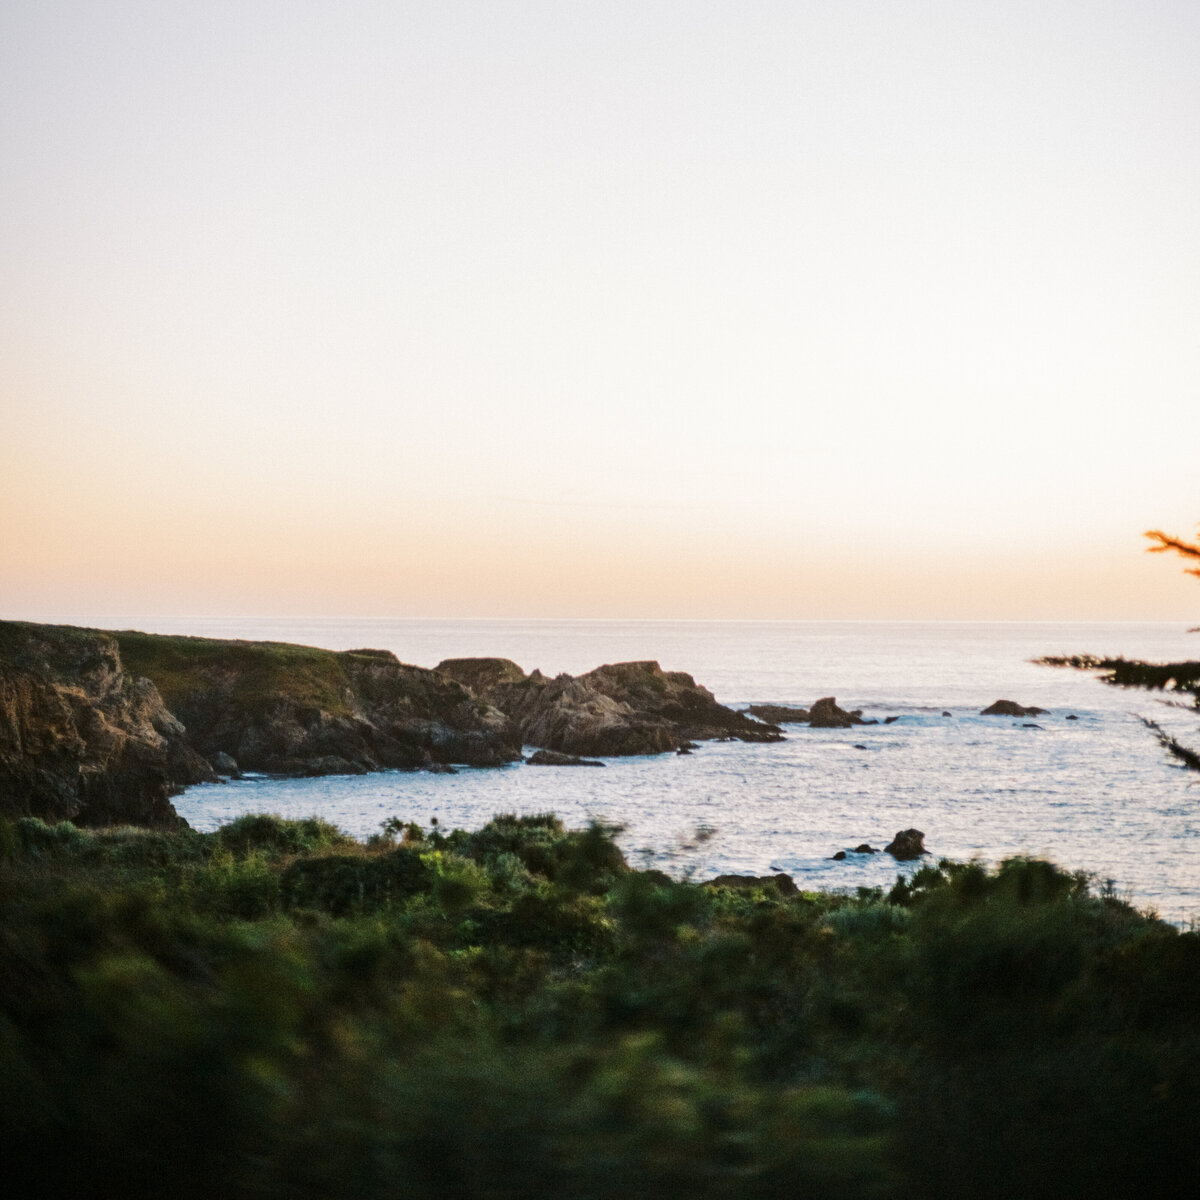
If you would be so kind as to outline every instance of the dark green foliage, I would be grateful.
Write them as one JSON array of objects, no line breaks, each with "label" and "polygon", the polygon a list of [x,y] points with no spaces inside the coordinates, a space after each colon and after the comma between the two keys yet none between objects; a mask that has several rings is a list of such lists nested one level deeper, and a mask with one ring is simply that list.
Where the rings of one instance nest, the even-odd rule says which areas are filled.
[{"label": "dark green foliage", "polygon": [[246,814],[218,830],[216,835],[219,843],[238,856],[254,851],[260,851],[272,856],[301,854],[354,845],[354,841],[331,824],[315,817],[297,820],[288,820],[273,814]]},{"label": "dark green foliage", "polygon": [[371,848],[348,842],[322,823],[248,817],[212,835],[85,831],[27,821],[0,828],[0,1126],[7,1181],[30,1181],[21,1194],[142,1197],[713,1197],[1087,1197],[1185,1190],[1200,1162],[1189,1129],[1200,1110],[1200,934],[1177,932],[1045,862],[1016,858],[995,869],[941,861],[884,896],[870,889],[858,898],[705,887],[627,868],[604,825],[572,831],[550,815],[498,818],[477,832],[427,833],[397,820]]},{"label": "dark green foliage", "polygon": [[398,849],[381,856],[371,856],[343,854],[300,859],[292,863],[282,875],[280,887],[287,907],[320,909],[337,916],[375,912],[405,898],[430,890],[434,874],[414,851]]}]

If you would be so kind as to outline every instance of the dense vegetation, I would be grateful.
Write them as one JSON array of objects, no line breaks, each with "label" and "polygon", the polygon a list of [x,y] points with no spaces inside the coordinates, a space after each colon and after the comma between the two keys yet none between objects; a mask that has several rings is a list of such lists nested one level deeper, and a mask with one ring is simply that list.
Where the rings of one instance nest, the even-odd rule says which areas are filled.
[{"label": "dense vegetation", "polygon": [[0,1102],[5,1178],[20,1194],[143,1197],[639,1197],[1079,1197],[1184,1194],[1200,1163],[1194,1131],[1200,1102],[1200,933],[1177,931],[1043,861],[1011,860],[996,870],[941,862],[891,890],[852,897],[706,886],[628,869],[607,828],[566,831],[554,817],[497,817],[480,831],[442,834],[393,821],[365,847],[323,823],[252,815],[212,834],[80,829],[28,819],[0,826]]}]

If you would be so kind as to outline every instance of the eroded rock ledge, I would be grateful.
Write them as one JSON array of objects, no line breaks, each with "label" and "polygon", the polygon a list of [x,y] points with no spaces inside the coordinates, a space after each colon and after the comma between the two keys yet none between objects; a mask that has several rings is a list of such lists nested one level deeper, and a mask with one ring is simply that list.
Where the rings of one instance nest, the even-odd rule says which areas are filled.
[{"label": "eroded rock ledge", "polygon": [[510,718],[526,744],[574,756],[615,756],[652,754],[679,750],[696,741],[721,739],[773,743],[784,739],[780,729],[720,705],[709,691],[684,672],[664,672],[656,661],[643,661],[606,665],[579,676],[563,674],[551,679],[536,670],[527,676],[516,664],[504,659],[450,659],[439,664],[436,671],[478,689],[478,695]]}]

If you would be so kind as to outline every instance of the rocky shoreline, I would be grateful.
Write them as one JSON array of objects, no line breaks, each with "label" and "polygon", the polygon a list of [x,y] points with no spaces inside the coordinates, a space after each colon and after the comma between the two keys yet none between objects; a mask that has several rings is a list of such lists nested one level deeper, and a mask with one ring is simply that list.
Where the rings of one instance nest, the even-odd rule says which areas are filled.
[{"label": "rocky shoreline", "polygon": [[[550,677],[502,658],[449,658],[431,669],[401,663],[390,650],[362,649],[338,652],[293,644],[187,637],[0,621],[0,815],[89,824],[183,825],[169,799],[187,786],[253,772],[292,777],[371,772],[390,768],[452,772],[455,765],[490,767],[523,761],[524,747],[534,747],[534,766],[598,766],[597,758],[689,752],[701,741],[780,742],[784,724],[843,729],[881,723],[824,696],[808,709],[754,704],[745,712],[725,707],[690,675],[647,660],[605,665],[583,674]],[[1001,699],[980,715],[1015,717],[1041,715],[1044,710]]]},{"label": "rocky shoreline", "polygon": [[666,672],[652,661],[606,665],[581,676],[529,674],[505,659],[448,659],[433,670],[403,664],[389,651],[368,649],[337,652],[288,644],[170,636],[0,621],[0,813],[95,825],[124,823],[168,827],[183,824],[169,800],[185,786],[251,771],[296,776],[370,772],[390,768],[444,770],[452,764],[495,766],[521,761],[524,744],[568,758],[684,752],[699,740],[781,741],[780,728],[726,708],[685,672]]}]

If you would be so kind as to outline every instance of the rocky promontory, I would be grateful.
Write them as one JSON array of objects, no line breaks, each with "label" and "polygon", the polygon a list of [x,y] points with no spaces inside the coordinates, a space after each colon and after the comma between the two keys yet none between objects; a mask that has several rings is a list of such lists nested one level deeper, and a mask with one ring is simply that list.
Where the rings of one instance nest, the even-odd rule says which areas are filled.
[{"label": "rocky promontory", "polygon": [[436,671],[479,689],[478,695],[510,718],[526,744],[574,756],[615,756],[652,754],[679,750],[696,741],[725,739],[752,742],[776,742],[784,739],[779,728],[724,707],[688,673],[663,671],[656,661],[641,661],[606,665],[579,676],[564,674],[551,678],[536,670],[527,676],[516,664],[504,659],[454,659],[441,662]]},{"label": "rocky promontory", "polygon": [[366,650],[340,652],[283,644],[116,632],[0,621],[0,813],[93,825],[116,823],[167,825],[180,821],[168,799],[184,786],[241,770],[297,775],[367,772],[385,767],[430,767],[442,764],[498,765],[521,759],[520,740],[508,718],[461,684],[433,671],[400,663],[390,651]]},{"label": "rocky promontory", "polygon": [[507,659],[448,659],[433,670],[402,664],[390,650],[363,649],[340,652],[282,643],[185,637],[0,621],[0,814],[72,821],[86,825],[125,823],[162,826],[180,823],[169,798],[190,784],[251,771],[294,776],[368,772],[385,768],[449,769],[450,765],[496,766],[521,760],[523,744],[554,752],[538,763],[574,762],[581,756],[641,755],[683,750],[700,740],[781,741],[779,728],[726,708],[688,674],[664,671],[651,661],[605,665],[578,677],[528,674]]},{"label": "rocky promontory", "polygon": [[81,824],[129,823],[170,827],[181,823],[168,798],[183,785],[217,778],[209,764],[188,744],[183,725],[168,711],[152,681],[125,672],[115,637],[90,630],[0,622],[0,814],[11,816],[35,815],[51,821],[69,819]]}]

